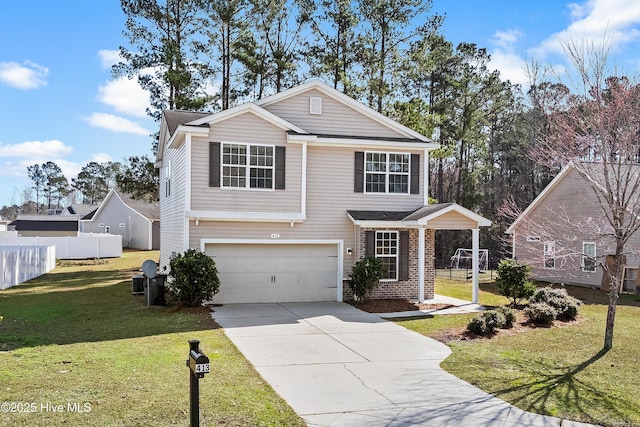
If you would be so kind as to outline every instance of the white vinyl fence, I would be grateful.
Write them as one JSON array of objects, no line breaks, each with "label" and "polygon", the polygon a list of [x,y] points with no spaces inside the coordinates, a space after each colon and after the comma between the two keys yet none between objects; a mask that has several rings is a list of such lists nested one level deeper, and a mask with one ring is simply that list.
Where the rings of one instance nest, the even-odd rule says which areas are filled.
[{"label": "white vinyl fence", "polygon": [[55,255],[57,259],[81,259],[122,257],[122,236],[118,235],[90,233],[79,233],[78,237],[0,237],[0,248],[4,246],[55,246]]},{"label": "white vinyl fence", "polygon": [[27,281],[44,274],[54,269],[56,261],[56,247],[52,245],[50,246],[8,246],[0,247],[0,290],[8,288]]}]

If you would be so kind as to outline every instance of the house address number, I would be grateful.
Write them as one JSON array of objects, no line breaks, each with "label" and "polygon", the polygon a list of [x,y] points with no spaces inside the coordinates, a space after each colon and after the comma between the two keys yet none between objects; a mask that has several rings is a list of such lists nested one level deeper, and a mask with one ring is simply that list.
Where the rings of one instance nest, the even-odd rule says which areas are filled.
[{"label": "house address number", "polygon": [[195,367],[195,373],[209,373],[210,371],[210,364],[206,363],[208,364],[196,364]]}]

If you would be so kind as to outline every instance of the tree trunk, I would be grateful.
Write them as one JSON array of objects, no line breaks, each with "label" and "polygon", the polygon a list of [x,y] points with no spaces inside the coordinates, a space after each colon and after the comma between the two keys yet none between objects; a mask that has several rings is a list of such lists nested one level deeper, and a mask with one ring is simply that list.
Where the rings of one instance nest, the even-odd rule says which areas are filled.
[{"label": "tree trunk", "polygon": [[609,292],[609,304],[607,313],[604,346],[604,350],[611,350],[613,343],[613,337],[615,322],[616,311],[623,278],[622,276],[624,264],[624,257],[623,252],[624,246],[620,241],[616,245],[616,249],[613,274],[610,272],[604,272],[610,275],[610,280],[611,286]]}]

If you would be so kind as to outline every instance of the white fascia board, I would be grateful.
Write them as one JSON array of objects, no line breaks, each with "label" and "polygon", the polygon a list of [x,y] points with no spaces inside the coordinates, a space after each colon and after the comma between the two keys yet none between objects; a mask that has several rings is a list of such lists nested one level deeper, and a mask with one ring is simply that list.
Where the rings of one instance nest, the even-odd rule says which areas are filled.
[{"label": "white fascia board", "polygon": [[432,214],[424,217],[416,221],[421,225],[428,227],[428,222],[437,218],[449,212],[454,211],[459,214],[464,216],[469,219],[477,223],[478,227],[487,227],[491,226],[492,222],[478,214],[457,204],[453,204],[447,207]]},{"label": "white fascia board", "polygon": [[505,231],[505,234],[513,234],[518,224],[534,209],[535,209],[558,184],[569,172],[573,167],[574,169],[573,163],[568,163],[556,176],[543,190],[527,207]]},{"label": "white fascia board", "polygon": [[414,142],[405,142],[371,139],[349,138],[337,138],[317,137],[314,141],[309,141],[310,145],[315,146],[340,147],[370,147],[390,149],[424,150],[433,150],[439,148],[439,145],[434,143]]},{"label": "white fascia board", "polygon": [[299,94],[311,89],[317,89],[333,99],[354,109],[360,113],[384,125],[405,136],[415,138],[425,142],[432,142],[429,138],[383,115],[335,89],[318,79],[313,79],[305,83],[271,96],[267,97],[255,102],[257,105],[266,106]]},{"label": "white fascia board", "polygon": [[306,216],[302,213],[270,212],[243,212],[221,211],[208,211],[190,210],[185,213],[187,218],[195,220],[212,220],[219,221],[242,222],[294,222],[298,223],[306,220]]},{"label": "white fascia board", "polygon": [[184,143],[185,139],[185,135],[188,133],[192,135],[205,136],[205,137],[209,135],[209,130],[210,129],[198,126],[193,126],[181,125],[176,128],[176,130],[167,144],[168,148],[178,148]]},{"label": "white fascia board", "polygon": [[254,103],[248,103],[240,106],[231,108],[215,114],[187,123],[190,125],[214,124],[248,112],[252,113],[259,117],[284,130],[291,130],[301,134],[307,134],[308,132],[303,129],[260,107]]}]

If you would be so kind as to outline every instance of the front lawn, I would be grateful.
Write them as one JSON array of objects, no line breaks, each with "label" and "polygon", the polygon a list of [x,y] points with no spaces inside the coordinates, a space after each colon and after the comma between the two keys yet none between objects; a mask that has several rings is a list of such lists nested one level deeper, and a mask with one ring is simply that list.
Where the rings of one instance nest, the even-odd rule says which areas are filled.
[{"label": "front lawn", "polygon": [[[572,325],[561,327],[525,329],[518,333],[500,334],[490,339],[456,340],[448,342],[453,352],[441,365],[444,369],[492,394],[528,411],[607,426],[640,426],[640,329],[637,324],[640,317],[640,302],[634,295],[623,295],[620,300],[616,320],[613,350],[602,353],[608,297],[603,291],[577,287],[567,287],[569,294],[581,299],[585,303],[581,308],[579,321]],[[472,315],[452,315],[426,319],[398,320],[399,324],[422,334],[441,339],[448,336],[447,331],[465,327]],[[436,293],[467,299],[471,298],[471,284],[447,282],[436,283]],[[497,305],[507,303],[492,284],[480,284],[480,304]]]},{"label": "front lawn", "polygon": [[79,262],[62,262],[53,272],[22,285],[0,292],[0,402],[15,402],[10,408],[23,413],[0,411],[0,426],[38,425],[131,426],[164,425],[189,425],[189,371],[185,365],[190,339],[199,339],[203,350],[211,359],[211,373],[200,381],[200,413],[202,426],[303,426],[303,422],[263,380],[226,337],[206,312],[174,307],[146,307],[142,296],[131,296],[131,276],[146,259],[157,259],[158,252],[125,252],[120,259]]}]

